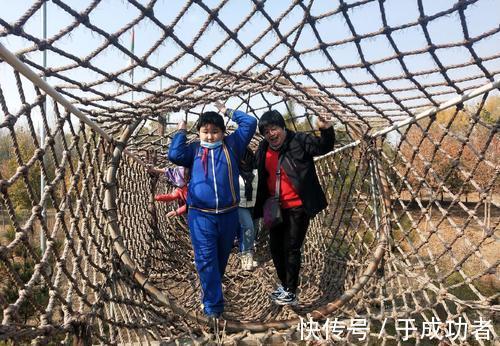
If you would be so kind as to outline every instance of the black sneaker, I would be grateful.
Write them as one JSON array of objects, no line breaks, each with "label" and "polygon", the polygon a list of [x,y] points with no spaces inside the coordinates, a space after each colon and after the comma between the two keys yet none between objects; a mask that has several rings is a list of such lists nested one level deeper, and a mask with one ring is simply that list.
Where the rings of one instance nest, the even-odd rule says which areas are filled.
[{"label": "black sneaker", "polygon": [[274,291],[270,293],[270,299],[273,301],[275,301],[285,290],[283,286],[281,285],[279,285]]},{"label": "black sneaker", "polygon": [[298,304],[298,300],[297,299],[296,294],[284,290],[281,295],[278,296],[274,301],[276,304],[281,305],[296,305]]}]

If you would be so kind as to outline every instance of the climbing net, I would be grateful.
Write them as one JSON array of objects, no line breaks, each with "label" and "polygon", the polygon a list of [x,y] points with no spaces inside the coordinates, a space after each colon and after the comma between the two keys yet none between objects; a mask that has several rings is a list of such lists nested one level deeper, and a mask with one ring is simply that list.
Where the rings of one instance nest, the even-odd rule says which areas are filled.
[{"label": "climbing net", "polygon": [[[264,230],[258,233],[255,272],[242,272],[236,252],[231,255],[224,283],[226,306],[225,341],[253,340],[260,343],[298,339],[302,336],[359,343],[394,343],[443,339],[452,344],[468,343],[487,344],[498,341],[499,286],[498,269],[500,139],[498,134],[499,116],[500,29],[497,2],[485,0],[429,1],[281,1],[107,1],[91,0],[73,5],[61,0],[37,0],[28,6],[20,1],[0,14],[0,204],[2,221],[0,225],[0,339],[20,342],[77,341],[106,344],[159,341],[210,340],[199,303],[200,291],[185,219],[166,219],[168,207],[154,202],[153,195],[173,189],[162,177],[147,174],[147,166],[168,167],[165,154],[179,119],[187,120],[191,128],[199,115],[217,100],[257,117],[270,108],[282,111],[290,129],[315,132],[315,117],[333,117],[337,138],[334,151],[316,160],[316,169],[330,205],[312,221],[304,246],[298,307],[278,307],[269,303],[268,294],[276,282]],[[52,27],[47,37],[39,33],[40,19],[47,9]],[[48,63],[39,62],[44,52]]]}]

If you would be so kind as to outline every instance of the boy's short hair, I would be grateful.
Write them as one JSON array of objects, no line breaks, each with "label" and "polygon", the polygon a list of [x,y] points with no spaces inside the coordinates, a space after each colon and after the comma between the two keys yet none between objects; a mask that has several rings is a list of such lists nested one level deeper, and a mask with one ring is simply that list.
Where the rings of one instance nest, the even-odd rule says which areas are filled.
[{"label": "boy's short hair", "polygon": [[224,122],[223,117],[219,114],[217,112],[209,111],[210,112],[205,112],[201,114],[198,120],[197,126],[196,127],[199,132],[200,128],[208,124],[211,124],[219,128],[223,131],[224,133],[226,128]]},{"label": "boy's short hair", "polygon": [[263,135],[267,126],[274,126],[272,125],[278,126],[284,129],[286,128],[285,120],[284,119],[280,112],[276,110],[269,110],[264,113],[259,120],[258,126],[260,134]]}]

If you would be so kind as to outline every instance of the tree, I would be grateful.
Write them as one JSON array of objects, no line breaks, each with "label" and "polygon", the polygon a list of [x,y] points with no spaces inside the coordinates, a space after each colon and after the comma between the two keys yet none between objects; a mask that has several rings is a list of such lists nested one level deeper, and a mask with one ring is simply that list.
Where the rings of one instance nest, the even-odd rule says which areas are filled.
[{"label": "tree", "polygon": [[[484,120],[489,124],[493,124],[491,125],[498,124],[500,121],[500,96],[490,96],[486,101],[484,106],[480,112],[480,117]],[[479,104],[475,106],[478,108]]]},{"label": "tree", "polygon": [[301,120],[298,116],[295,109],[295,103],[292,101],[286,101],[286,111],[283,115],[285,122],[287,128],[296,131],[311,131],[311,127],[306,120]]},{"label": "tree", "polygon": [[[53,144],[47,147],[42,158],[35,158],[36,147],[30,131],[26,127],[19,126],[15,128],[15,135],[12,137],[9,132],[5,131],[0,132],[0,174],[3,179],[10,179],[20,169],[24,169],[24,176],[16,180],[8,189],[9,198],[14,207],[17,211],[31,209],[33,205],[38,204],[40,200],[40,193],[41,171],[42,165],[47,176],[45,178],[47,184],[54,179],[56,170],[54,154],[59,161],[61,159],[64,148],[62,135],[60,131],[55,137]],[[61,183],[59,189],[55,189],[55,197],[62,197],[64,190]],[[66,133],[64,139],[66,143],[70,143],[72,139],[71,134]],[[70,174],[68,170],[65,177],[66,186],[69,186]],[[74,166],[76,167],[75,155],[70,155]],[[46,207],[52,207],[50,198]],[[28,167],[27,165],[30,160],[36,160]]]},{"label": "tree", "polygon": [[[36,148],[30,135],[25,128],[19,127],[15,133],[15,142],[6,135],[1,136],[0,143],[8,143],[8,148],[2,145],[1,149],[0,156],[5,158],[0,165],[0,173],[3,177],[8,179],[16,173],[19,167],[19,158],[24,166],[33,157]],[[31,209],[33,203],[38,201],[32,201],[28,190],[30,189],[34,194],[33,199],[40,194],[38,192],[40,184],[40,165],[37,161],[33,166],[27,168],[25,179],[19,179],[12,185],[8,188],[8,192],[10,199],[16,210]]]},{"label": "tree", "polygon": [[[488,126],[493,122],[498,122],[498,111],[500,104],[500,98],[496,97],[487,101],[483,109],[479,111],[481,121],[474,118],[478,111],[477,105],[461,110],[449,109],[437,114],[434,120],[428,119],[423,119],[409,127],[402,138],[400,149],[403,159],[409,163],[410,169],[403,163],[398,165],[398,169],[405,175],[413,188],[417,188],[423,179],[426,183],[423,188],[437,189],[444,184],[451,192],[455,193],[459,191],[466,192],[478,189],[471,184],[471,180],[482,189],[490,185],[496,174],[494,167],[498,165],[500,154],[500,143],[494,126]],[[481,160],[481,153],[485,154]]]}]

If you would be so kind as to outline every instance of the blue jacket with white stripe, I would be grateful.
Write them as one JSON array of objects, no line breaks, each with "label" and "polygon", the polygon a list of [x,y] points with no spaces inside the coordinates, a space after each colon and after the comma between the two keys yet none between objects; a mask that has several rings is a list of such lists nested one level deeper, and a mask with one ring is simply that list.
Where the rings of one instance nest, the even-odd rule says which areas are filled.
[{"label": "blue jacket with white stripe", "polygon": [[187,144],[186,131],[179,131],[174,137],[169,148],[168,159],[176,165],[191,168],[187,204],[191,208],[210,213],[224,213],[238,207],[240,199],[239,186],[239,171],[238,164],[241,156],[250,142],[255,132],[257,125],[257,120],[243,112],[235,110],[232,115],[232,120],[238,124],[238,128],[233,133],[224,137],[222,145],[214,149],[208,149],[208,162],[206,175],[203,166],[202,159],[203,149],[198,141]]}]

